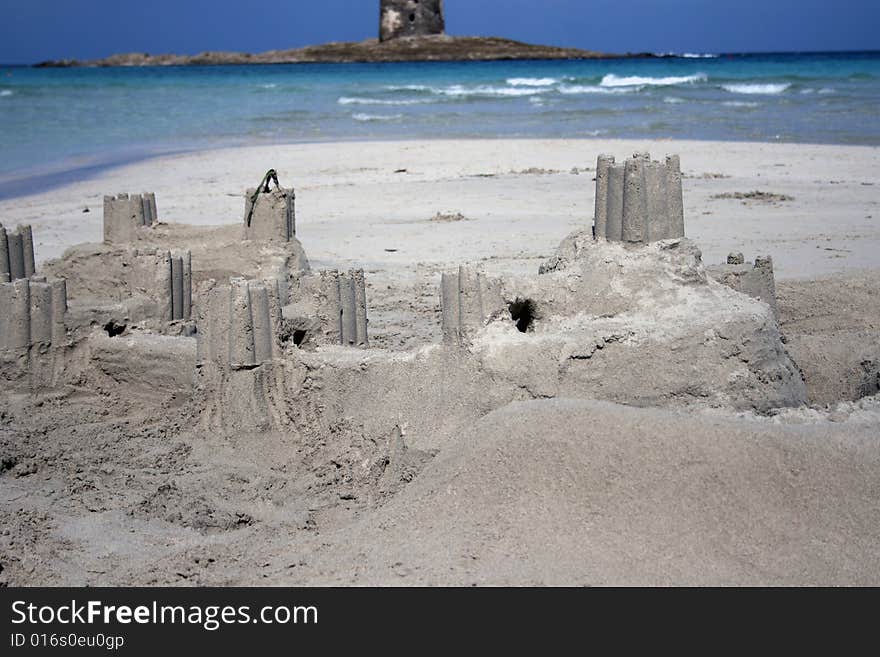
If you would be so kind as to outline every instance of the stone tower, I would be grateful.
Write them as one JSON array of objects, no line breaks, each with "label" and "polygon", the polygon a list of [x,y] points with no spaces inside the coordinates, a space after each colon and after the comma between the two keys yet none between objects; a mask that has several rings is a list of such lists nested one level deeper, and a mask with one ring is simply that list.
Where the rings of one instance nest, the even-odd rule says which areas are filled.
[{"label": "stone tower", "polygon": [[443,0],[380,0],[380,29],[379,38],[381,42],[400,37],[418,36],[444,34],[445,24],[443,8]]}]

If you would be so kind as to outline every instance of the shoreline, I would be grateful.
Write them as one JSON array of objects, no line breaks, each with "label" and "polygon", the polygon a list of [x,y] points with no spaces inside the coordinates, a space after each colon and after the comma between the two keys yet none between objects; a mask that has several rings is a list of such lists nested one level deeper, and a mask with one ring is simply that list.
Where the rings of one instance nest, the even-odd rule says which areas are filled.
[{"label": "shoreline", "polygon": [[[214,145],[196,144],[153,151],[147,146],[121,154],[117,149],[85,156],[76,156],[25,169],[21,172],[0,173],[0,202],[11,201],[32,195],[33,179],[39,179],[40,191],[50,191],[91,180],[100,175],[125,167],[168,157],[206,153],[228,150],[275,147],[282,148],[317,145],[331,145],[466,142],[563,142],[602,143],[606,142],[663,143],[689,142],[708,144],[720,144],[822,147],[835,148],[859,148],[880,150],[880,145],[825,142],[756,141],[732,139],[642,139],[629,137],[611,138],[601,136],[579,137],[567,139],[560,138],[495,136],[438,138],[426,137],[401,137],[390,140],[369,136],[362,138],[337,138],[266,142],[236,143],[239,138],[230,138],[230,142]],[[61,166],[68,162],[72,163],[78,160],[92,160],[88,163],[71,166]]]}]

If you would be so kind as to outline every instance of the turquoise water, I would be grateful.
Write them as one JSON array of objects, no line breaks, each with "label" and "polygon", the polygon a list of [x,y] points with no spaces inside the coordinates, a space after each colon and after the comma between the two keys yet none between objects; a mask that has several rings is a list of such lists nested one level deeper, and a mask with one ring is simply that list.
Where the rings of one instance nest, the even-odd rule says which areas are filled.
[{"label": "turquoise water", "polygon": [[880,133],[880,53],[753,55],[593,61],[249,66],[151,68],[40,69],[0,67],[0,184],[7,194],[22,176],[43,172],[76,177],[98,167],[160,153],[236,144],[277,143],[347,139],[467,137],[650,138],[655,137],[879,145]]}]

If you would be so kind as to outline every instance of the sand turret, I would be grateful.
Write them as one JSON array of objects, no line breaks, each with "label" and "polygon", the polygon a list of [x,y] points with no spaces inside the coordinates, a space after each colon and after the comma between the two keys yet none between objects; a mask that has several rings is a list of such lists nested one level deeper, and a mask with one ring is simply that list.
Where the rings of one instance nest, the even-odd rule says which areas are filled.
[{"label": "sand turret", "polygon": [[0,283],[7,283],[18,279],[31,278],[35,272],[35,263],[33,233],[30,225],[20,225],[13,231],[8,231],[0,224]]},{"label": "sand turret", "polygon": [[154,193],[135,194],[130,195],[123,193],[115,196],[105,196],[103,207],[103,231],[104,241],[108,243],[125,243],[135,240],[140,229],[152,226],[158,222],[158,212]]},{"label": "sand turret", "polygon": [[648,153],[638,153],[623,163],[616,163],[614,156],[600,155],[597,162],[594,238],[635,244],[644,244],[666,239],[682,238],[685,234],[680,162],[677,155],[667,156],[664,162],[652,161]]},{"label": "sand turret", "polygon": [[67,297],[66,282],[62,279],[48,281],[43,277],[34,276],[33,278],[20,278],[10,283],[0,283],[0,350],[18,352],[25,351],[36,346],[60,346],[66,338],[65,317],[67,310]]}]

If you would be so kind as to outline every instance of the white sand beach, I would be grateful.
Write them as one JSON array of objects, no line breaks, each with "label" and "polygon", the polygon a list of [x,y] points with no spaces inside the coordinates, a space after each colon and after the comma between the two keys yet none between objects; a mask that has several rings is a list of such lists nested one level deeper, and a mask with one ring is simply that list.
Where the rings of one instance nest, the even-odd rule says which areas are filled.
[{"label": "white sand beach", "polygon": [[[150,190],[158,195],[163,222],[209,225],[238,223],[242,220],[244,188],[255,186],[268,168],[275,167],[283,185],[297,189],[296,233],[317,266],[362,266],[391,276],[409,273],[419,264],[434,267],[479,260],[492,270],[531,272],[568,232],[590,225],[593,214],[595,165],[599,153],[626,155],[646,149],[656,157],[675,152],[681,155],[688,236],[700,245],[706,263],[720,262],[730,251],[742,251],[749,259],[762,253],[773,256],[777,278],[805,278],[880,266],[880,148],[842,146],[690,141],[532,140],[472,140],[326,143],[220,149],[152,159],[106,171],[98,176],[53,190],[0,202],[0,221],[9,226],[29,222],[34,226],[38,262],[56,257],[75,243],[101,241],[101,205],[104,194]],[[756,191],[789,196],[787,201],[717,199],[717,195]],[[468,222],[429,222],[436,213],[462,213]]]}]

